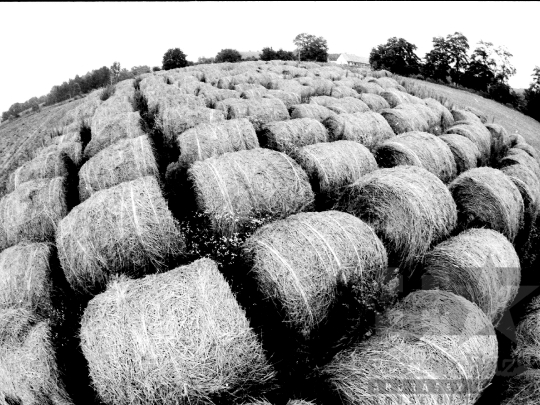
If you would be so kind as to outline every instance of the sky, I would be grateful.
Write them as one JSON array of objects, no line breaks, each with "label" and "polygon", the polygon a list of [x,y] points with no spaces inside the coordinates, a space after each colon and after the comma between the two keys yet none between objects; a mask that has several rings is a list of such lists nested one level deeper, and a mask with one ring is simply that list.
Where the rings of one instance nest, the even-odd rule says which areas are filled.
[{"label": "sky", "polygon": [[498,46],[504,46],[514,55],[511,60],[518,73],[509,80],[513,88],[525,88],[530,85],[533,68],[540,65],[538,21],[540,2],[334,2],[257,2],[125,3],[0,3],[0,112],[7,110],[11,104],[47,94],[53,86],[92,70],[118,62],[127,69],[137,65],[161,66],[163,55],[168,49],[179,47],[192,62],[203,56],[215,56],[221,49],[232,48],[241,51],[257,51],[267,46],[276,49],[294,50],[293,39],[302,32],[326,38],[330,53],[351,53],[367,57],[373,47],[385,43],[391,37],[401,37],[418,46],[417,53],[421,58],[431,50],[433,37],[460,32],[467,37],[472,50],[479,40],[489,41]]}]

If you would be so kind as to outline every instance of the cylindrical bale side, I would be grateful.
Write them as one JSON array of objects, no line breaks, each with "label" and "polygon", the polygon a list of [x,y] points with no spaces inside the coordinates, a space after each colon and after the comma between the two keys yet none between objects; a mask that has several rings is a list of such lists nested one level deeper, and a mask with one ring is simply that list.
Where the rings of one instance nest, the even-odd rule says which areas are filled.
[{"label": "cylindrical bale side", "polygon": [[399,109],[393,108],[392,109],[382,110],[381,114],[392,129],[396,135],[407,132],[416,131],[427,132],[429,129],[429,125],[426,119],[414,108],[408,109]]},{"label": "cylindrical bale side", "polygon": [[481,124],[457,123],[445,131],[445,134],[457,134],[465,137],[471,140],[477,147],[480,152],[479,166],[487,165],[490,160],[491,150],[491,135],[488,129]]},{"label": "cylindrical bale side", "polygon": [[328,134],[326,129],[321,122],[311,118],[299,118],[286,121],[282,121],[270,123],[263,126],[260,137],[262,145],[267,148],[287,153],[304,146],[328,141]]},{"label": "cylindrical bale side", "polygon": [[438,137],[447,144],[453,154],[457,169],[456,176],[472,168],[476,168],[480,157],[480,152],[475,144],[467,138],[463,136],[455,134],[445,134]]},{"label": "cylindrical bale side", "polygon": [[382,110],[391,108],[390,106],[384,98],[379,95],[370,93],[362,93],[357,97],[365,103],[372,111],[380,113]]},{"label": "cylindrical bale side", "polygon": [[292,119],[299,118],[310,118],[315,119],[322,122],[328,118],[336,115],[337,114],[323,106],[314,104],[299,104],[291,107],[291,112],[290,116]]}]

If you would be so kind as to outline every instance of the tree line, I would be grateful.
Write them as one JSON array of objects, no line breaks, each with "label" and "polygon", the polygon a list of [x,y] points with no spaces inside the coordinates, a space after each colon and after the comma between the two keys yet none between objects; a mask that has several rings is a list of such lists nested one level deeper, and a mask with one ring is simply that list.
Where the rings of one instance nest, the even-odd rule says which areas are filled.
[{"label": "tree line", "polygon": [[373,69],[384,69],[396,74],[402,75],[473,90],[483,96],[511,106],[535,118],[540,121],[540,111],[539,107],[540,99],[540,68],[536,68],[533,73],[533,83],[525,92],[523,97],[518,94],[509,86],[508,81],[516,72],[510,61],[513,55],[505,48],[486,41],[480,41],[472,51],[467,38],[461,32],[456,32],[445,37],[433,37],[433,48],[427,53],[422,61],[415,52],[418,47],[404,39],[395,37],[388,39],[387,43],[379,45],[371,50],[369,61]]}]

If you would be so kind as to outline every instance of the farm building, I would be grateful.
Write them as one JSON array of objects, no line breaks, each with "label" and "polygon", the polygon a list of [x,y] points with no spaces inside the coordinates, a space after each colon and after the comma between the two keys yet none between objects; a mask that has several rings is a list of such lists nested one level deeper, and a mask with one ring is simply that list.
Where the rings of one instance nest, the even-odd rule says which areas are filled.
[{"label": "farm building", "polygon": [[352,54],[343,53],[339,54],[328,54],[328,63],[334,63],[342,65],[346,65],[362,67],[369,68],[370,66],[368,58],[359,56]]}]

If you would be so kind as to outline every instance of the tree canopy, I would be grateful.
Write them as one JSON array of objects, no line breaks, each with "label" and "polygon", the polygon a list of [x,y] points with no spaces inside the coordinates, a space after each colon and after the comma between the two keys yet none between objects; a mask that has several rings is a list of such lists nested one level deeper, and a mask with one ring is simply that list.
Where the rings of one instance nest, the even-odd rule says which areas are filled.
[{"label": "tree canopy", "polygon": [[327,41],[322,37],[317,37],[310,34],[302,33],[297,35],[293,41],[293,42],[297,47],[297,51],[299,52],[301,60],[307,61],[326,62],[328,58],[328,48]]},{"label": "tree canopy", "polygon": [[171,48],[164,54],[163,59],[162,65],[163,70],[168,70],[185,67],[189,64],[186,59],[186,55],[178,48]]},{"label": "tree canopy", "polygon": [[238,62],[242,59],[240,52],[234,49],[223,49],[216,55],[215,60],[216,63],[231,62],[231,63]]},{"label": "tree canopy", "polygon": [[468,63],[468,54],[469,46],[467,38],[461,32],[456,32],[445,37],[433,37],[433,49],[425,55],[424,74],[439,80],[446,81],[448,76],[455,82],[459,82],[467,67]]},{"label": "tree canopy", "polygon": [[394,73],[406,76],[418,73],[420,65],[420,60],[415,51],[418,47],[402,38],[392,37],[384,44],[379,45],[371,50],[369,61],[373,69],[377,70],[384,69]]}]

